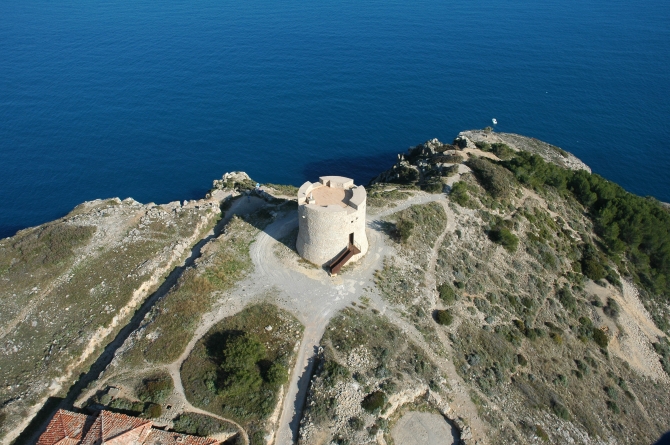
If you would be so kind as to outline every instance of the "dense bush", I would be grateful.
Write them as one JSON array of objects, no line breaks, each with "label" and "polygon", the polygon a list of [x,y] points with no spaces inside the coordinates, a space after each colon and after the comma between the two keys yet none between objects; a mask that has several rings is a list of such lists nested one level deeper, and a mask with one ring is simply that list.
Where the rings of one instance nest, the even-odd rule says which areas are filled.
[{"label": "dense bush", "polygon": [[514,253],[517,249],[519,240],[517,236],[513,234],[510,230],[505,227],[501,225],[497,225],[490,230],[488,234],[490,240],[504,247],[509,253]]},{"label": "dense bush", "polygon": [[509,197],[514,189],[515,181],[514,177],[508,170],[493,162],[485,158],[472,158],[466,162],[466,165],[471,168],[476,178],[492,197],[497,198],[505,198]]},{"label": "dense bush", "polygon": [[386,394],[382,391],[376,391],[369,394],[365,397],[361,403],[362,408],[371,413],[375,413],[383,407],[386,402]]},{"label": "dense bush", "polygon": [[610,317],[615,319],[619,317],[620,308],[616,301],[612,298],[608,298],[607,303],[607,305],[603,308],[603,312]]},{"label": "dense bush", "polygon": [[265,373],[265,379],[269,384],[274,385],[282,385],[288,381],[288,371],[286,367],[279,363],[275,362],[275,363],[270,364]]},{"label": "dense bush", "polygon": [[222,354],[223,359],[220,366],[223,372],[223,377],[219,384],[218,391],[230,394],[242,394],[258,390],[263,381],[260,368],[259,363],[265,356],[265,349],[262,343],[253,335],[247,333],[233,336],[228,338],[223,349]]},{"label": "dense bush", "polygon": [[361,431],[363,429],[364,425],[364,424],[363,420],[358,417],[353,417],[349,419],[349,424],[353,430],[357,431]]},{"label": "dense bush", "polygon": [[160,417],[162,413],[162,409],[161,405],[154,403],[149,403],[145,408],[143,412],[144,417],[152,419]]},{"label": "dense bush", "polygon": [[570,311],[574,311],[576,308],[576,300],[572,294],[568,286],[566,285],[557,291],[557,295],[560,302],[566,310]]},{"label": "dense bush", "polygon": [[450,304],[454,302],[456,298],[456,295],[451,285],[445,282],[441,284],[436,288],[439,294],[440,299],[446,304]]},{"label": "dense bush", "polygon": [[521,366],[526,366],[527,364],[528,363],[526,358],[521,354],[517,354],[517,363]]},{"label": "dense bush", "polygon": [[393,183],[406,184],[404,185],[413,184],[419,179],[419,172],[414,168],[406,166],[396,166],[393,171],[395,173],[395,177],[389,178],[388,182]]},{"label": "dense bush", "polygon": [[174,421],[172,429],[178,432],[188,434],[203,436],[213,435],[222,432],[233,432],[237,430],[232,424],[203,414],[187,412],[179,415]]},{"label": "dense bush", "polygon": [[[582,170],[576,171],[567,170],[546,162],[539,156],[525,152],[520,152],[512,159],[501,163],[510,170],[520,182],[541,192],[546,186],[554,187],[560,194],[572,196],[586,207],[595,225],[596,233],[602,238],[611,257],[616,262],[619,255],[624,254],[629,260],[626,264],[629,272],[643,288],[651,292],[651,299],[661,305],[670,298],[670,213],[654,199],[640,197],[625,191],[622,187],[599,176]],[[670,325],[660,312],[652,312],[657,324],[664,330],[670,329]],[[596,277],[599,270],[595,267]]]},{"label": "dense bush", "polygon": [[452,154],[454,155],[439,155],[435,156],[434,155],[430,162],[437,163],[446,163],[457,164],[462,163],[464,159],[462,155],[456,154]]},{"label": "dense bush", "polygon": [[440,193],[444,190],[444,185],[439,178],[431,178],[422,184],[421,185],[421,189],[427,192],[433,194]]},{"label": "dense bush", "polygon": [[159,404],[163,403],[172,391],[173,389],[173,381],[169,374],[160,374],[142,380],[142,381],[137,390],[137,394],[139,399],[144,402],[150,402]]},{"label": "dense bush", "polygon": [[348,369],[344,366],[340,365],[337,361],[333,360],[327,360],[323,366],[323,370],[322,375],[325,383],[329,386],[334,386],[338,380],[343,379],[347,379],[350,377],[350,373]]},{"label": "dense bush", "polygon": [[443,168],[440,171],[440,175],[444,177],[450,177],[458,173],[459,168],[458,165],[451,165],[451,166]]},{"label": "dense bush", "polygon": [[455,202],[460,205],[466,207],[469,203],[469,199],[467,191],[467,186],[464,182],[460,181],[453,184],[450,194],[450,198]]},{"label": "dense bush", "polygon": [[435,319],[438,324],[443,325],[451,325],[453,321],[453,316],[450,310],[436,310],[435,313]]},{"label": "dense bush", "polygon": [[399,240],[404,243],[408,240],[411,235],[414,228],[414,224],[413,220],[401,218],[395,223],[396,229],[396,235]]},{"label": "dense bush", "polygon": [[553,401],[551,406],[554,413],[560,418],[567,421],[570,420],[570,414],[567,408],[562,404],[556,401]]},{"label": "dense bush", "polygon": [[594,281],[597,281],[606,277],[606,271],[602,264],[605,260],[592,244],[585,244],[582,248],[582,254],[581,265],[582,273]]}]

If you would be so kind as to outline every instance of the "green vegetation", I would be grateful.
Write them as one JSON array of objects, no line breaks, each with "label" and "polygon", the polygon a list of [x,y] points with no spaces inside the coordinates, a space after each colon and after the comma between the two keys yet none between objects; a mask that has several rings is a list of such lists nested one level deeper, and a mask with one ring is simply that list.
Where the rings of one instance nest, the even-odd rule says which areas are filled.
[{"label": "green vegetation", "polygon": [[150,402],[158,404],[162,404],[172,391],[174,387],[172,379],[169,374],[165,373],[156,374],[142,380],[142,381],[136,392],[139,399],[144,402]]},{"label": "green vegetation", "polygon": [[133,400],[121,397],[113,398],[107,394],[99,396],[95,396],[88,400],[87,405],[99,405],[104,406],[105,409],[110,411],[137,417],[138,416],[151,419],[160,417],[163,412],[161,405],[156,403]]},{"label": "green vegetation", "polygon": [[284,185],[269,183],[267,183],[262,185],[265,187],[270,188],[275,190],[281,195],[294,197],[297,196],[299,188],[292,185]]},{"label": "green vegetation", "polygon": [[[167,206],[146,207],[130,201],[107,200],[86,203],[79,206],[63,219],[22,231],[13,237],[0,240],[0,274],[3,284],[0,288],[0,329],[10,351],[15,347],[19,353],[0,354],[0,380],[4,382],[1,401],[15,400],[8,412],[7,428],[12,428],[24,415],[24,410],[44,397],[53,378],[64,378],[63,387],[68,388],[79,374],[87,370],[106,344],[121,330],[142,300],[143,293],[135,293],[140,288],[149,294],[155,289],[147,288],[153,278],[160,280],[160,270],[170,271],[181,260],[173,250],[177,241],[184,243],[200,235],[196,230],[207,231],[215,221],[215,209],[180,208],[178,212]],[[94,332],[105,333],[92,351],[87,348]]]},{"label": "green vegetation", "polygon": [[32,273],[43,268],[53,269],[63,265],[72,259],[75,249],[84,245],[91,239],[96,230],[94,226],[76,226],[58,222],[54,222],[20,232],[14,237],[3,240],[0,244],[0,276],[11,275],[11,278],[17,279],[17,275],[21,273]]},{"label": "green vegetation", "polygon": [[556,416],[564,420],[569,421],[570,419],[570,413],[568,409],[562,404],[556,401],[552,401],[552,402],[551,406],[553,411]]},{"label": "green vegetation", "polygon": [[237,428],[231,423],[217,419],[213,417],[197,413],[186,412],[179,415],[174,421],[172,430],[182,433],[200,436],[209,436],[221,433],[232,433],[237,432]]},{"label": "green vegetation", "polygon": [[209,309],[213,301],[213,292],[227,290],[237,283],[252,267],[251,259],[249,255],[249,244],[257,232],[256,228],[234,216],[228,224],[226,234],[214,240],[203,249],[203,259],[206,266],[189,269],[183,274],[178,283],[151,311],[153,319],[147,331],[160,333],[152,342],[144,339],[135,347],[142,350],[144,358],[149,362],[168,363],[176,359],[181,353],[190,339],[190,335],[203,314]]},{"label": "green vegetation", "polygon": [[464,161],[464,157],[459,154],[451,154],[449,155],[436,155],[431,158],[431,163],[444,163],[459,164]]},{"label": "green vegetation", "polygon": [[443,325],[451,325],[453,321],[453,316],[450,310],[436,310],[435,313],[435,319],[438,324]]},{"label": "green vegetation", "polygon": [[403,201],[413,196],[413,192],[403,190],[396,185],[382,184],[375,184],[368,190],[367,199],[367,205],[371,208],[381,208],[387,206],[395,206],[395,203],[399,201]]},{"label": "green vegetation", "polygon": [[254,444],[255,436],[263,437],[263,423],[275,408],[280,387],[287,379],[288,370],[294,359],[293,347],[302,330],[302,326],[289,314],[271,305],[265,303],[247,307],[236,315],[226,318],[213,327],[196,345],[182,367],[182,379],[186,396],[193,405],[224,417],[232,419],[245,426]]},{"label": "green vegetation", "polygon": [[458,204],[463,207],[470,207],[470,199],[468,195],[467,187],[466,182],[460,181],[453,184],[450,194],[450,199]]},{"label": "green vegetation", "polygon": [[500,199],[505,199],[510,197],[514,190],[516,182],[513,175],[507,170],[496,163],[486,158],[472,158],[465,163],[471,168],[475,176],[484,188],[493,198]]},{"label": "green vegetation", "polygon": [[481,141],[477,141],[479,142],[475,142],[475,146],[481,150],[487,152],[491,152],[495,154],[499,159],[505,160],[510,159],[514,156],[516,152],[510,147],[504,143],[495,143],[491,144]]},{"label": "green vegetation", "polygon": [[508,251],[508,252],[513,253],[515,252],[518,246],[519,240],[517,236],[512,233],[509,229],[502,224],[498,224],[491,228],[488,234],[490,240],[500,245]]},{"label": "green vegetation", "polygon": [[432,194],[441,193],[444,189],[444,184],[439,177],[433,177],[428,179],[422,183],[421,188],[422,190]]},{"label": "green vegetation", "polygon": [[436,288],[439,294],[439,298],[446,304],[452,304],[456,299],[456,295],[454,291],[452,286],[445,282],[441,284]]},{"label": "green vegetation", "polygon": [[[650,310],[657,325],[670,334],[670,316],[663,307],[670,298],[670,233],[667,229],[670,225],[670,213],[653,199],[639,197],[627,192],[616,184],[582,170],[576,171],[567,170],[546,162],[539,156],[521,151],[515,158],[501,164],[513,173],[520,182],[542,193],[547,186],[552,187],[561,195],[576,198],[587,210],[594,223],[596,232],[601,238],[606,252],[611,260],[630,275],[647,292],[641,292],[641,297]],[[586,272],[596,277],[603,276],[603,271],[598,265],[599,261],[589,248],[586,252]],[[621,261],[622,257],[627,258],[625,262]]]},{"label": "green vegetation", "polygon": [[396,222],[395,227],[396,225],[395,233],[400,242],[404,243],[408,240],[411,235],[414,228],[414,223],[411,219],[399,218]]},{"label": "green vegetation", "polygon": [[265,359],[266,351],[264,346],[253,334],[245,333],[226,333],[227,335],[222,339],[224,345],[221,355],[221,364],[222,376],[214,383],[219,394],[231,397],[242,396],[251,392],[256,392],[264,382],[272,384],[268,379],[264,379],[261,373],[261,360]]},{"label": "green vegetation", "polygon": [[[366,395],[361,402],[363,413],[358,415],[357,420],[347,422],[347,427],[354,431],[364,430],[364,426],[377,425],[374,431],[379,430],[377,415],[384,407],[389,396],[421,384],[428,384],[435,390],[439,389],[438,383],[442,378],[438,370],[398,327],[389,322],[386,318],[369,311],[348,307],[332,318],[321,341],[324,350],[316,367],[303,417],[314,424],[317,428],[325,428],[337,417],[337,408],[344,384],[351,385],[351,378],[363,386]],[[367,366],[363,370],[355,366],[349,369],[351,355],[366,357]],[[351,443],[357,443],[353,438]]]},{"label": "green vegetation", "polygon": [[385,404],[387,399],[386,394],[382,391],[374,391],[366,396],[361,403],[362,408],[371,413],[378,412]]}]

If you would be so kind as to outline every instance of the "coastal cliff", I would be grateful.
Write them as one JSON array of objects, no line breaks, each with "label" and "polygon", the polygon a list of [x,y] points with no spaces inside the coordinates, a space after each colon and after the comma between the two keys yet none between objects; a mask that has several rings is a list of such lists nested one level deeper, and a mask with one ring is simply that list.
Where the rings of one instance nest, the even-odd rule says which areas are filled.
[{"label": "coastal cliff", "polygon": [[203,200],[159,205],[116,199],[86,202],[59,220],[28,229],[0,241],[0,381],[0,438],[4,444],[33,442],[58,405],[83,411],[103,408],[151,418],[160,427],[253,444],[397,443],[437,431],[452,431],[455,442],[470,444],[520,443],[649,444],[670,428],[670,341],[670,213],[654,199],[637,197],[595,174],[574,155],[536,139],[484,129],[460,132],[449,144],[432,139],[398,155],[397,163],[372,180],[367,190],[369,253],[334,277],[297,256],[297,190],[293,187],[267,184],[260,187],[243,172],[225,173]]}]

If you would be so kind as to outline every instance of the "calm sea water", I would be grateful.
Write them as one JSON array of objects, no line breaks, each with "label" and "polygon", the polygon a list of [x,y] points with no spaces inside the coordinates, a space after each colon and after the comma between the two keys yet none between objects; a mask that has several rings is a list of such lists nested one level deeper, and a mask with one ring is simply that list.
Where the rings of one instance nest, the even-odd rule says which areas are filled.
[{"label": "calm sea water", "polygon": [[0,237],[61,216],[83,200],[117,196],[157,203],[201,197],[224,171],[244,170],[259,181],[297,184],[324,174],[348,174],[362,183],[394,162],[395,153],[434,137],[449,141],[461,130],[486,127],[497,117],[497,130],[534,136],[575,153],[599,173],[635,193],[670,201],[670,9],[665,1],[579,0],[544,1],[438,0],[247,1],[88,1],[3,0],[0,4]]}]

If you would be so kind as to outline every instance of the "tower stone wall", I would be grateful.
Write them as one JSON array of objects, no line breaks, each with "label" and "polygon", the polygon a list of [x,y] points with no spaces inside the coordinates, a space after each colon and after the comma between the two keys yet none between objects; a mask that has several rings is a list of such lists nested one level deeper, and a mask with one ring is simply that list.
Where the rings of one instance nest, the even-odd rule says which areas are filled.
[{"label": "tower stone wall", "polygon": [[354,245],[360,249],[361,253],[352,257],[349,262],[357,261],[368,251],[368,242],[366,234],[366,192],[364,186],[355,186],[352,179],[338,176],[325,176],[320,178],[318,183],[305,182],[300,188],[298,194],[299,231],[296,246],[298,252],[302,257],[315,264],[320,265],[328,264],[339,254],[347,248],[353,233]]}]

